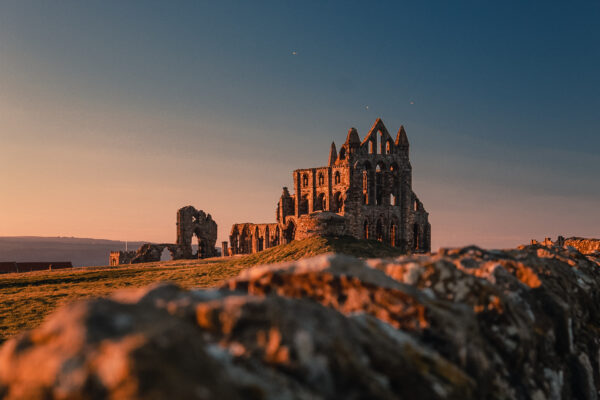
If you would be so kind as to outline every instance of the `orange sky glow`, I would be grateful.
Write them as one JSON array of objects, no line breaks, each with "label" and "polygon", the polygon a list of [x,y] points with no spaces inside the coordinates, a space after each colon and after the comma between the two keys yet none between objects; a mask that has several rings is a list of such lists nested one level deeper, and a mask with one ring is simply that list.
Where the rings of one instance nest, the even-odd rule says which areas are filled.
[{"label": "orange sky glow", "polygon": [[[600,117],[598,31],[595,10],[523,6],[517,14],[511,6],[474,6],[468,14],[442,3],[436,13],[419,3],[402,7],[317,4],[300,9],[276,2],[268,7],[187,4],[179,9],[159,2],[143,7],[127,2],[98,5],[72,3],[68,6],[14,2],[0,4],[0,236],[70,236],[136,241],[175,242],[176,210],[190,204],[211,214],[219,227],[218,244],[227,239],[233,222],[274,222],[276,205],[283,186],[292,187],[292,170],[326,165],[331,142],[341,145],[350,127],[356,127],[362,139],[378,116],[392,133],[403,123],[409,136],[414,190],[430,214],[433,248],[474,244],[486,247],[509,247],[556,235],[600,237],[599,135]],[[377,28],[364,21],[378,18]],[[396,29],[400,16],[403,29]]]}]

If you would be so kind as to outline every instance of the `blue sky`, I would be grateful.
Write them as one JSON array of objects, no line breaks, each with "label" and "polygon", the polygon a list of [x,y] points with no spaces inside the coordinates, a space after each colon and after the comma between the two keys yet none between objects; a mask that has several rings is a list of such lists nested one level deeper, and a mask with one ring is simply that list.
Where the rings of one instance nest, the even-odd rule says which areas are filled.
[{"label": "blue sky", "polygon": [[0,235],[31,234],[105,237],[115,239],[173,241],[175,209],[188,203],[211,212],[219,224],[219,235],[224,241],[232,222],[274,220],[274,207],[283,186],[291,185],[291,170],[326,164],[330,141],[342,142],[349,127],[356,127],[362,137],[378,116],[393,133],[403,123],[411,143],[414,189],[431,215],[433,247],[475,243],[490,247],[509,246],[552,234],[600,236],[599,135],[600,113],[600,1],[567,2],[253,2],[32,2],[8,1],[0,4],[0,134],[3,189],[12,194],[0,200]]}]

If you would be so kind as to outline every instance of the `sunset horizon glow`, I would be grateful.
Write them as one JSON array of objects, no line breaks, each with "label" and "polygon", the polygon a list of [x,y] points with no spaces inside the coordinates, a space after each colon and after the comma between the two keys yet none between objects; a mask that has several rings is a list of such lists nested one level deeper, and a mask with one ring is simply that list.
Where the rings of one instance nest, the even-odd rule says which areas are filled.
[{"label": "sunset horizon glow", "polygon": [[56,3],[7,1],[0,4],[0,218],[0,236],[57,236],[174,243],[177,210],[188,204],[211,214],[219,229],[217,245],[227,240],[233,222],[274,223],[275,209],[283,186],[292,187],[292,170],[326,165],[331,142],[342,144],[350,127],[354,126],[363,140],[376,118],[381,117],[391,135],[403,124],[409,139],[414,189],[430,215],[433,249],[473,244],[489,248],[512,247],[549,236],[600,237],[600,135],[600,27],[600,2],[521,4],[446,3],[365,5],[334,2],[297,6],[279,2],[180,3],[146,2]]}]

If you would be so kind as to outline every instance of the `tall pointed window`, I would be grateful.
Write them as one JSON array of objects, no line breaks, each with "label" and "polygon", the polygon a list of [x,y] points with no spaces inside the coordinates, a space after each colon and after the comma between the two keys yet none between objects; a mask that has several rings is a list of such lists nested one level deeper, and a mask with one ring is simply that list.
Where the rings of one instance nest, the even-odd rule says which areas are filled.
[{"label": "tall pointed window", "polygon": [[395,220],[393,220],[391,221],[390,230],[390,245],[394,247],[396,247],[398,243],[397,238],[397,233],[398,229],[397,228],[397,224]]},{"label": "tall pointed window", "polygon": [[375,181],[375,204],[378,205],[382,205],[383,199],[383,173],[384,167],[383,169],[379,163],[376,168]]},{"label": "tall pointed window", "polygon": [[368,186],[369,188],[368,172],[367,170],[363,170],[363,203],[364,205],[368,204]]},{"label": "tall pointed window", "polygon": [[301,198],[299,206],[299,213],[300,215],[307,214],[308,212],[309,204],[307,195],[303,195]]},{"label": "tall pointed window", "polygon": [[383,224],[383,222],[380,217],[377,221],[376,226],[376,233],[375,231],[376,236],[376,240],[380,241],[381,243],[384,239]]},{"label": "tall pointed window", "polygon": [[421,249],[420,230],[419,225],[415,223],[413,226],[413,248],[414,250],[418,250]]},{"label": "tall pointed window", "polygon": [[322,193],[317,196],[317,200],[315,204],[315,210],[319,211],[320,210],[325,210],[325,195],[326,194]]},{"label": "tall pointed window", "polygon": [[332,207],[330,207],[332,211],[337,213],[342,212],[343,212],[344,202],[341,192],[336,192],[334,195]]}]

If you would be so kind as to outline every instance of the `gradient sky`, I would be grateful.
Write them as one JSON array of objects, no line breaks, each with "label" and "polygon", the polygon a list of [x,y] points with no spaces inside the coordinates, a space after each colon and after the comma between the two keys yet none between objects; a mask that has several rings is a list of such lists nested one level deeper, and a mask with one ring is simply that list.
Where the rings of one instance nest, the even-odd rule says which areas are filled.
[{"label": "gradient sky", "polygon": [[219,225],[219,241],[225,240],[233,222],[275,222],[275,207],[283,186],[292,186],[292,169],[326,165],[331,140],[341,145],[350,127],[356,127],[362,138],[378,116],[393,135],[403,123],[411,143],[414,189],[430,214],[433,248],[474,243],[486,247],[505,247],[560,234],[600,237],[600,1],[576,2],[445,2],[304,2],[2,1],[0,10],[0,235],[69,236],[174,242],[176,209],[189,204],[211,213]]}]

